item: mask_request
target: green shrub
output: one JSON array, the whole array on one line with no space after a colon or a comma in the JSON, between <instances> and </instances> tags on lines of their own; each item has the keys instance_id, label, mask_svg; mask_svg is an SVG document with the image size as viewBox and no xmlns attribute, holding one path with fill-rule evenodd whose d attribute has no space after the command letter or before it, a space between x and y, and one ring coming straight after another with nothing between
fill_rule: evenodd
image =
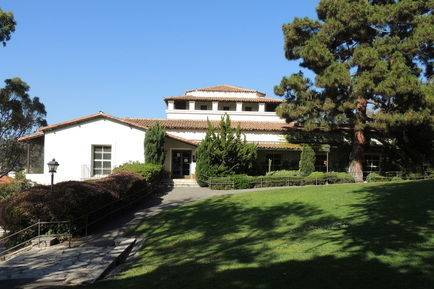
<instances>
[{"instance_id":1,"label":"green shrub","mask_svg":"<svg viewBox=\"0 0 434 289\"><path fill-rule=\"evenodd\" d=\"M355 181L352 175L347 172L331 172L333 173L328 173L328 177L331 182L336 183L354 183Z\"/></svg>"},{"instance_id":2,"label":"green shrub","mask_svg":"<svg viewBox=\"0 0 434 289\"><path fill-rule=\"evenodd\" d=\"M139 175L144 178L145 181L151 183L161 180L164 176L164 169L162 165L150 163L130 162L121 165L113 169L113 173L133 173Z\"/></svg>"},{"instance_id":3,"label":"green shrub","mask_svg":"<svg viewBox=\"0 0 434 289\"><path fill-rule=\"evenodd\" d=\"M307 176L305 177L308 179L317 179L321 180L326 179L327 176L326 173L322 172L318 172L317 171L313 172Z\"/></svg>"},{"instance_id":4,"label":"green shrub","mask_svg":"<svg viewBox=\"0 0 434 289\"><path fill-rule=\"evenodd\" d=\"M223 116L218 127L213 127L209 121L205 138L199 145L196 151L197 164L196 167L196 178L200 186L208 186L208 178L228 176L238 174L245 174L249 172L253 169L253 164L257 157L257 149L256 145L247 143L247 142L239 127L236 128L232 127L229 116Z\"/></svg>"},{"instance_id":5,"label":"green shrub","mask_svg":"<svg viewBox=\"0 0 434 289\"><path fill-rule=\"evenodd\" d=\"M300 176L300 172L297 170L279 170L277 171L272 171L266 174L266 176L283 177L296 177Z\"/></svg>"},{"instance_id":6,"label":"green shrub","mask_svg":"<svg viewBox=\"0 0 434 289\"><path fill-rule=\"evenodd\" d=\"M213 178L210 179L211 188L214 189L245 189L252 188L254 187L254 183L255 177L249 176L244 174L241 174L237 175L233 175L225 177ZM215 185L212 184L215 183Z\"/></svg>"},{"instance_id":7,"label":"green shrub","mask_svg":"<svg viewBox=\"0 0 434 289\"><path fill-rule=\"evenodd\" d=\"M298 174L292 173L294 171L276 171L264 176L256 177L244 175L234 175L225 177L213 178L211 180L211 189L239 189L267 187L291 186L314 185L319 185L329 183L329 184L338 183L353 183L354 181L351 175L345 172L334 172L330 173L318 172L314 172L309 175L310 176L304 177Z\"/></svg>"},{"instance_id":8,"label":"green shrub","mask_svg":"<svg viewBox=\"0 0 434 289\"><path fill-rule=\"evenodd\" d=\"M371 172L366 178L366 181L369 182L378 182L387 181L387 178L375 172Z\"/></svg>"},{"instance_id":9,"label":"green shrub","mask_svg":"<svg viewBox=\"0 0 434 289\"><path fill-rule=\"evenodd\" d=\"M412 180L423 179L424 177L425 176L420 173L409 173L404 177L407 179Z\"/></svg>"},{"instance_id":10,"label":"green shrub","mask_svg":"<svg viewBox=\"0 0 434 289\"><path fill-rule=\"evenodd\" d=\"M164 148L166 136L166 131L160 123L156 123L149 127L150 128L146 131L145 138L145 163L151 163L163 165L165 158L165 153Z\"/></svg>"},{"instance_id":11,"label":"green shrub","mask_svg":"<svg viewBox=\"0 0 434 289\"><path fill-rule=\"evenodd\" d=\"M105 217L107 213L116 209L123 204L128 204L139 198L149 197L156 192L156 184L152 184L136 173L117 173L101 179L81 182L75 181L63 182L55 184L52 191L49 186L38 185L28 189L18 194L14 194L0 203L0 225L5 229L9 231L14 232L33 224L39 220L44 221L71 221L73 233L81 233L85 224L87 215L90 221Z\"/></svg>"},{"instance_id":12,"label":"green shrub","mask_svg":"<svg viewBox=\"0 0 434 289\"><path fill-rule=\"evenodd\" d=\"M392 177L391 181L403 181L403 179L399 176L396 176Z\"/></svg>"},{"instance_id":13,"label":"green shrub","mask_svg":"<svg viewBox=\"0 0 434 289\"><path fill-rule=\"evenodd\" d=\"M0 184L0 200L4 199L12 195L12 194L20 192L27 189L31 187L31 186L30 182L26 179L24 172L17 172L14 179L13 179L12 183L4 184Z\"/></svg>"},{"instance_id":14,"label":"green shrub","mask_svg":"<svg viewBox=\"0 0 434 289\"><path fill-rule=\"evenodd\" d=\"M307 145L303 145L302 151L300 156L299 169L301 175L306 176L307 176L313 172L314 172L315 168L315 153L311 146Z\"/></svg>"}]
</instances>

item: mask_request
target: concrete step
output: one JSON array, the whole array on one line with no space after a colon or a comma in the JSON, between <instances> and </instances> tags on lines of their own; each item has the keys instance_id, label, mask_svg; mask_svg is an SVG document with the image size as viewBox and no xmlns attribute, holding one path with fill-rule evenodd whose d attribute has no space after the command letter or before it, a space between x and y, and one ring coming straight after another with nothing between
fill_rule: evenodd
<instances>
[{"instance_id":1,"label":"concrete step","mask_svg":"<svg viewBox=\"0 0 434 289\"><path fill-rule=\"evenodd\" d=\"M199 186L195 179L173 179L173 183L174 187L199 187Z\"/></svg>"}]
</instances>

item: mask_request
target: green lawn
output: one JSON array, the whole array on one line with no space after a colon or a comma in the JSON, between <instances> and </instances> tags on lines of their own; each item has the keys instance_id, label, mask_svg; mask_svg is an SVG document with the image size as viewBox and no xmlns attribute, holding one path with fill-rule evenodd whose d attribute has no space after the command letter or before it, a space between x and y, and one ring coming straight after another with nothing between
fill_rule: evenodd
<instances>
[{"instance_id":1,"label":"green lawn","mask_svg":"<svg viewBox=\"0 0 434 289\"><path fill-rule=\"evenodd\" d=\"M147 238L138 261L115 279L94 284L91 288L184 288L195 289L218 288L258 288L262 289L299 288L364 288L411 288L434 288L434 181L420 181L383 184L354 184L319 186L272 190L215 198L171 209L146 221L136 232Z\"/></svg>"}]
</instances>

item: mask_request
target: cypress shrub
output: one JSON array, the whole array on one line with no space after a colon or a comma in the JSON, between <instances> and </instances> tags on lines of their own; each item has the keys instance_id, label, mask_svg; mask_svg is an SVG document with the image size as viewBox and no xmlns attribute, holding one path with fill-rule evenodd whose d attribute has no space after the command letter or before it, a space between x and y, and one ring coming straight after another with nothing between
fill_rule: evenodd
<instances>
[{"instance_id":1,"label":"cypress shrub","mask_svg":"<svg viewBox=\"0 0 434 289\"><path fill-rule=\"evenodd\" d=\"M196 157L197 161L196 170L196 178L200 186L207 186L209 177L217 177L248 173L252 169L253 164L257 157L257 147L253 144L248 144L239 127L235 128L231 126L230 118L227 115L222 118L218 127L214 127L208 121L208 129L205 138L199 145L196 151Z\"/></svg>"},{"instance_id":2,"label":"cypress shrub","mask_svg":"<svg viewBox=\"0 0 434 289\"><path fill-rule=\"evenodd\" d=\"M299 168L300 174L304 176L308 176L310 174L315 171L315 162L316 158L315 157L315 153L311 146L307 145L303 145L299 163Z\"/></svg>"},{"instance_id":3,"label":"cypress shrub","mask_svg":"<svg viewBox=\"0 0 434 289\"><path fill-rule=\"evenodd\" d=\"M165 153L164 149L166 133L164 129L160 123L155 123L146 131L145 140L145 163L151 163L163 165L165 158Z\"/></svg>"}]
</instances>

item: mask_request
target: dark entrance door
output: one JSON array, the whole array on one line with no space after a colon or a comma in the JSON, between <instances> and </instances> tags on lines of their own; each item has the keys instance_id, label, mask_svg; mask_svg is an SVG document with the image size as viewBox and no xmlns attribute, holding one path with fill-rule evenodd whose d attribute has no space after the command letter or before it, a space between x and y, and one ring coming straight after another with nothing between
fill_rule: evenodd
<instances>
[{"instance_id":1,"label":"dark entrance door","mask_svg":"<svg viewBox=\"0 0 434 289\"><path fill-rule=\"evenodd\" d=\"M172 176L175 178L182 178L186 176L190 175L190 165L192 156L192 152L187 150L173 150L172 153Z\"/></svg>"}]
</instances>

